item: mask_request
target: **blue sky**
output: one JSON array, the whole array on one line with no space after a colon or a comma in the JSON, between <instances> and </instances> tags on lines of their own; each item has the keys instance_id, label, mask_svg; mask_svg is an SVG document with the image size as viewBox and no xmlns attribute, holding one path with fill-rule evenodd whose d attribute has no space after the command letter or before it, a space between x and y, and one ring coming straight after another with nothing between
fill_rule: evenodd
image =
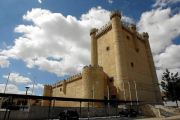
<instances>
[{"instance_id":1,"label":"blue sky","mask_svg":"<svg viewBox=\"0 0 180 120\"><path fill-rule=\"evenodd\" d=\"M148 32L150 37L149 38L152 50L158 77L160 81L163 72L167 67L172 72L180 72L180 27L180 0L123 0L75 0L77 1L69 0L14 0L16 1L8 0L0 0L0 92L4 92L4 87L9 73L11 73L8 85L7 92L12 93L19 93L24 94L26 85L32 86L34 78L35 76L36 78L34 94L39 95L43 95L43 85L48 84L54 84L56 80L60 81L72 75L76 75L82 71L82 67L90 64L90 39L89 32L91 28L100 28L110 21L109 16L110 12L114 10L119 10L122 14L122 21L129 25L129 24L133 23L137 25L137 31L141 33L144 32Z\"/></svg>"}]
</instances>

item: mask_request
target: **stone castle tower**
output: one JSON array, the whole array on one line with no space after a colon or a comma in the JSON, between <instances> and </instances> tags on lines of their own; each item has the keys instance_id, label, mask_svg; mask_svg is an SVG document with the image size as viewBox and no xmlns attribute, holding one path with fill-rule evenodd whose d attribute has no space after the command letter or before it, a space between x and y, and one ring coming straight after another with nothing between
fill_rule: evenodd
<instances>
[{"instance_id":1,"label":"stone castle tower","mask_svg":"<svg viewBox=\"0 0 180 120\"><path fill-rule=\"evenodd\" d=\"M49 86L44 88L44 96L55 96L55 90L57 98L58 97L83 98L93 98L92 91L94 89L94 99L102 99L107 98L107 85L109 88L110 99L123 100L130 100L137 101L137 97L139 101L153 102L155 103L162 102L159 86L157 86L158 81L154 64L149 42L148 37L149 39L148 33L139 34L136 30L136 25L132 24L128 26L125 23L121 22L121 13L118 11L113 11L110 15L110 19L111 21L99 30L94 28L90 30L91 42L91 65L84 67L82 73L71 77L58 83L56 88L55 83L52 87L52 92L49 88ZM54 104L57 106L79 106L79 103L69 102L60 102L58 101ZM95 103L95 107L100 107L104 104L99 103ZM43 102L42 106L43 105L45 106L49 103ZM85 102L82 106L88 106ZM137 90L137 96L135 95Z\"/></svg>"},{"instance_id":2,"label":"stone castle tower","mask_svg":"<svg viewBox=\"0 0 180 120\"><path fill-rule=\"evenodd\" d=\"M50 85L45 85L44 87L43 96L52 96L52 86ZM43 100L42 102L42 106L49 106L50 102L49 100Z\"/></svg>"}]
</instances>

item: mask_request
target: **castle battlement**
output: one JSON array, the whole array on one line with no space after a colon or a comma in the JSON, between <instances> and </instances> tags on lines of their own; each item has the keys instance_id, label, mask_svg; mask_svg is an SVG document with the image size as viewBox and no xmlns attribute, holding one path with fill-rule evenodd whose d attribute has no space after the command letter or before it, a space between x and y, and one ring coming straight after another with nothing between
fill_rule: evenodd
<instances>
[{"instance_id":1,"label":"castle battlement","mask_svg":"<svg viewBox=\"0 0 180 120\"><path fill-rule=\"evenodd\" d=\"M44 89L52 89L52 86L48 84L49 85L44 85Z\"/></svg>"},{"instance_id":2,"label":"castle battlement","mask_svg":"<svg viewBox=\"0 0 180 120\"><path fill-rule=\"evenodd\" d=\"M123 22L121 21L122 28L128 32L132 34L134 33L133 30L132 31L130 24L129 26Z\"/></svg>"},{"instance_id":3,"label":"castle battlement","mask_svg":"<svg viewBox=\"0 0 180 120\"><path fill-rule=\"evenodd\" d=\"M147 32L143 32L142 36L145 38L149 38L149 36Z\"/></svg>"},{"instance_id":4,"label":"castle battlement","mask_svg":"<svg viewBox=\"0 0 180 120\"><path fill-rule=\"evenodd\" d=\"M101 28L99 28L101 29L96 32L96 36L95 37L97 38L105 33L109 30L112 29L112 22L108 22L108 24L107 24Z\"/></svg>"},{"instance_id":5,"label":"castle battlement","mask_svg":"<svg viewBox=\"0 0 180 120\"><path fill-rule=\"evenodd\" d=\"M145 42L145 40L143 36L143 34L141 34L137 32L136 31L137 37L137 38L144 42Z\"/></svg>"},{"instance_id":6,"label":"castle battlement","mask_svg":"<svg viewBox=\"0 0 180 120\"><path fill-rule=\"evenodd\" d=\"M96 33L98 29L94 28L93 27L90 31L90 36L95 33Z\"/></svg>"},{"instance_id":7,"label":"castle battlement","mask_svg":"<svg viewBox=\"0 0 180 120\"><path fill-rule=\"evenodd\" d=\"M107 24L101 28L100 29L96 29L96 36L95 37L97 38L101 36L111 29L112 29L112 22L108 22L108 24ZM122 28L131 34L135 33L134 32L133 29L135 28L136 30L136 25L132 24L128 26L128 25L121 21ZM136 31L137 37L138 39L144 42L145 42L144 36L145 34L145 36L148 36L148 32L147 35L146 34L146 33L141 34ZM91 30L90 33L91 35Z\"/></svg>"},{"instance_id":8,"label":"castle battlement","mask_svg":"<svg viewBox=\"0 0 180 120\"><path fill-rule=\"evenodd\" d=\"M136 25L134 24L130 24L129 27L134 30L136 30Z\"/></svg>"},{"instance_id":9,"label":"castle battlement","mask_svg":"<svg viewBox=\"0 0 180 120\"><path fill-rule=\"evenodd\" d=\"M82 74L80 72L79 74L72 76L66 79L67 80L64 79L61 81L57 83L57 86L62 86L63 84L63 82L64 80L66 84L67 83L71 82L75 80L81 79L82 78ZM54 88L56 87L56 83L51 86Z\"/></svg>"},{"instance_id":10,"label":"castle battlement","mask_svg":"<svg viewBox=\"0 0 180 120\"><path fill-rule=\"evenodd\" d=\"M111 12L110 17L110 21L113 17L117 16L121 18L121 12L119 12L118 10L116 11Z\"/></svg>"},{"instance_id":11,"label":"castle battlement","mask_svg":"<svg viewBox=\"0 0 180 120\"><path fill-rule=\"evenodd\" d=\"M94 66L90 65L88 66L84 66L83 68L83 72L87 72L92 70L93 71L103 71L103 67L99 66L100 65L95 66L94 64Z\"/></svg>"}]
</instances>

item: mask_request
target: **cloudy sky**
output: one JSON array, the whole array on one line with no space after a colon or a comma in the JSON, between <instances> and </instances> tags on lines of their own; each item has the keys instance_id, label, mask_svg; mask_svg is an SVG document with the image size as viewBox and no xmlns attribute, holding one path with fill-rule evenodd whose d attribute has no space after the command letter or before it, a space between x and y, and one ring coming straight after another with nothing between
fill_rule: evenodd
<instances>
[{"instance_id":1,"label":"cloudy sky","mask_svg":"<svg viewBox=\"0 0 180 120\"><path fill-rule=\"evenodd\" d=\"M159 80L160 80L163 72L167 68L172 72L180 72L180 18L180 0L123 0L78 0L74 1L70 0L0 0L0 92L4 92L4 88L9 74L11 72L8 85L6 92L13 93L25 93L25 87L30 86L31 88L35 77L36 77L34 94L39 95L43 95L43 86L46 84L54 84L56 80L60 81L66 78L79 73L82 71L82 67L90 64L90 39L89 32L91 28L100 28L110 21L109 16L110 12L114 10L119 10L122 14L122 20L128 25L132 23L137 24L137 29L139 33L148 32L150 37L149 39L152 50L156 68ZM31 89L29 90L29 94L31 94Z\"/></svg>"}]
</instances>

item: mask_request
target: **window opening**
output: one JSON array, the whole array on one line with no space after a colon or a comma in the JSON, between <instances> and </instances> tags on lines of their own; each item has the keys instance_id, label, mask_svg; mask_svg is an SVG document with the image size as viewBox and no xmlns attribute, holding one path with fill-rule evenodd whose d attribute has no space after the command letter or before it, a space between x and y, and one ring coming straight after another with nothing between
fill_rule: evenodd
<instances>
[{"instance_id":1,"label":"window opening","mask_svg":"<svg viewBox=\"0 0 180 120\"><path fill-rule=\"evenodd\" d=\"M114 77L110 77L109 80L111 82L115 81L114 80Z\"/></svg>"},{"instance_id":2,"label":"window opening","mask_svg":"<svg viewBox=\"0 0 180 120\"><path fill-rule=\"evenodd\" d=\"M60 93L62 90L62 88L60 88Z\"/></svg>"},{"instance_id":3,"label":"window opening","mask_svg":"<svg viewBox=\"0 0 180 120\"><path fill-rule=\"evenodd\" d=\"M109 51L110 47L108 47L110 46L106 47L106 51Z\"/></svg>"},{"instance_id":4,"label":"window opening","mask_svg":"<svg viewBox=\"0 0 180 120\"><path fill-rule=\"evenodd\" d=\"M116 99L116 95L112 95L111 97L112 99Z\"/></svg>"},{"instance_id":5,"label":"window opening","mask_svg":"<svg viewBox=\"0 0 180 120\"><path fill-rule=\"evenodd\" d=\"M132 61L131 64L132 68L134 65Z\"/></svg>"}]
</instances>

